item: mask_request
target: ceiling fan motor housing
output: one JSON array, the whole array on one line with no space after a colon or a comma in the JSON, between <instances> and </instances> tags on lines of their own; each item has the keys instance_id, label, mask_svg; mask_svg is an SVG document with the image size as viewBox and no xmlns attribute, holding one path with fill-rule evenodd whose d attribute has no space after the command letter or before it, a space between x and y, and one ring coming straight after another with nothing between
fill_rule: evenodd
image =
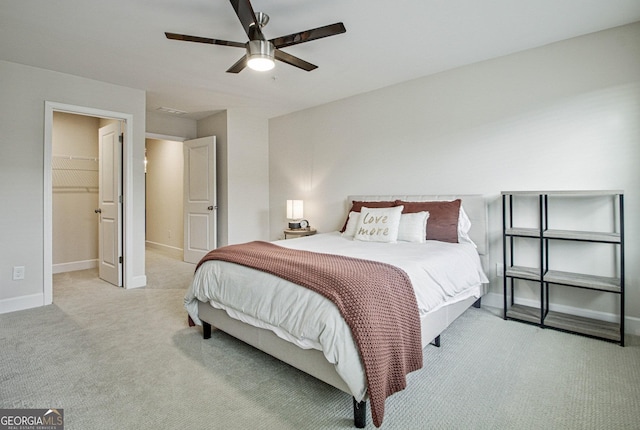
<instances>
[{"instance_id":1,"label":"ceiling fan motor housing","mask_svg":"<svg viewBox=\"0 0 640 430\"><path fill-rule=\"evenodd\" d=\"M274 67L274 55L275 47L270 41L264 40L250 40L247 45L247 58L249 67L256 70L268 70Z\"/></svg>"}]
</instances>

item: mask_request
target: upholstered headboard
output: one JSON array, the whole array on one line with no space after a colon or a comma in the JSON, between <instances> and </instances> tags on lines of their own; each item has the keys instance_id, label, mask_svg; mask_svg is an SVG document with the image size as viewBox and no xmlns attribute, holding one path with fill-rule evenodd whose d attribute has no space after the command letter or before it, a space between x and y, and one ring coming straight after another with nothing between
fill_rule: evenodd
<instances>
[{"instance_id":1,"label":"upholstered headboard","mask_svg":"<svg viewBox=\"0 0 640 430\"><path fill-rule=\"evenodd\" d=\"M461 199L463 207L471 222L471 227L469 232L469 236L477 246L478 253L484 256L488 256L488 228L487 205L486 198L482 195L467 195L461 194L459 195L352 195L347 197L346 206L346 211L350 210L352 201L388 201L399 200L420 202L429 201L449 201Z\"/></svg>"}]
</instances>

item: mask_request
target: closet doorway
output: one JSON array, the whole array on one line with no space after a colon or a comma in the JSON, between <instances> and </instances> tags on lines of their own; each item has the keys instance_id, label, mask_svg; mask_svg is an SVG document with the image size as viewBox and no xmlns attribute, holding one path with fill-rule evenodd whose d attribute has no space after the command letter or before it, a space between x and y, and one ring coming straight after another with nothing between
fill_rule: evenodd
<instances>
[{"instance_id":1,"label":"closet doorway","mask_svg":"<svg viewBox=\"0 0 640 430\"><path fill-rule=\"evenodd\" d=\"M52 221L53 239L52 244L53 274L96 268L100 278L118 287L122 286L122 184L122 159L123 125L121 120L103 118L64 112L54 112L52 132Z\"/></svg>"},{"instance_id":2,"label":"closet doorway","mask_svg":"<svg viewBox=\"0 0 640 430\"><path fill-rule=\"evenodd\" d=\"M51 304L53 300L53 273L54 269L53 254L54 243L53 226L54 175L53 170L53 163L54 113L64 113L97 118L99 124L118 123L123 132L121 151L122 156L114 157L114 162L120 170L118 175L122 185L122 190L117 198L121 208L121 216L120 231L117 235L121 242L122 251L117 259L119 274L123 288L133 288L137 287L133 274L133 229L127 229L126 225L132 225L133 217L133 193L132 170L133 148L126 136L133 136L133 116L130 114L46 101L45 105L44 126L44 228L43 237L44 249L43 268L44 276L43 281L44 305ZM56 270L74 269L74 264L97 264L88 262L82 263L82 258L74 257L73 264L69 267L59 266ZM92 209L89 208L94 219L99 219L94 205ZM79 244L78 237L65 239L74 244ZM90 163L92 157L88 156L85 162Z\"/></svg>"}]
</instances>

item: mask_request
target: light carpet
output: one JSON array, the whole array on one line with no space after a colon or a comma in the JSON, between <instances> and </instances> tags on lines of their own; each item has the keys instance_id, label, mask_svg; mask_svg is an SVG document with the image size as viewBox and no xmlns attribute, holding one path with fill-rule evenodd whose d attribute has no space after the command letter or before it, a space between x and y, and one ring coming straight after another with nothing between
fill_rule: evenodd
<instances>
[{"instance_id":1,"label":"light carpet","mask_svg":"<svg viewBox=\"0 0 640 430\"><path fill-rule=\"evenodd\" d=\"M134 290L119 289L97 279L94 270L75 272L54 276L54 305L0 315L0 408L64 408L66 429L345 429L353 427L351 397L216 330L208 341L201 338L201 328L188 328L182 300L194 267L148 250L147 267L151 286ZM388 398L383 429L636 429L640 428L640 338L628 335L626 347L501 319L496 310L470 308L442 335L442 348L426 347L423 369L410 374L407 389ZM182 274L163 272L168 265ZM367 428L373 428L369 411Z\"/></svg>"}]
</instances>

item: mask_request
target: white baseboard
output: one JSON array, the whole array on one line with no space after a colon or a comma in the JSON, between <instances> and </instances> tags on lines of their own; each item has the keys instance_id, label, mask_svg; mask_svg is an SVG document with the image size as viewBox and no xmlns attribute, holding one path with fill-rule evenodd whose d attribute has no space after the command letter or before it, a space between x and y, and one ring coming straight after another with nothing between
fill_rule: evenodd
<instances>
[{"instance_id":1,"label":"white baseboard","mask_svg":"<svg viewBox=\"0 0 640 430\"><path fill-rule=\"evenodd\" d=\"M640 318L632 317L625 317L625 332L626 334L630 334L638 336L640 336Z\"/></svg>"},{"instance_id":2,"label":"white baseboard","mask_svg":"<svg viewBox=\"0 0 640 430\"><path fill-rule=\"evenodd\" d=\"M38 307L44 306L44 295L45 294L41 293L0 300L0 314L23 310Z\"/></svg>"},{"instance_id":3,"label":"white baseboard","mask_svg":"<svg viewBox=\"0 0 640 430\"><path fill-rule=\"evenodd\" d=\"M125 288L127 289L131 289L145 287L147 283L147 279L146 275L143 275L134 277L133 278L131 283L126 285Z\"/></svg>"},{"instance_id":4,"label":"white baseboard","mask_svg":"<svg viewBox=\"0 0 640 430\"><path fill-rule=\"evenodd\" d=\"M88 260L79 261L64 263L52 264L52 272L53 274L69 272L90 269L98 267L98 259L94 259Z\"/></svg>"},{"instance_id":5,"label":"white baseboard","mask_svg":"<svg viewBox=\"0 0 640 430\"><path fill-rule=\"evenodd\" d=\"M146 247L161 250L169 253L177 258L183 258L183 249L181 248L175 247L168 245L150 241L145 242Z\"/></svg>"},{"instance_id":6,"label":"white baseboard","mask_svg":"<svg viewBox=\"0 0 640 430\"><path fill-rule=\"evenodd\" d=\"M500 294L490 292L482 296L482 303L483 307L484 305L495 308L499 308L499 309L503 308L503 296Z\"/></svg>"},{"instance_id":7,"label":"white baseboard","mask_svg":"<svg viewBox=\"0 0 640 430\"><path fill-rule=\"evenodd\" d=\"M619 322L619 316L614 314L586 309L579 308L563 305L558 305L550 304L550 310L579 316L589 318L611 322ZM487 293L482 299L482 304L491 307L503 309L503 295L498 293ZM640 335L640 318L625 316L625 334ZM539 301L535 300L518 300L517 303L527 306L535 307L539 307Z\"/></svg>"}]
</instances>

